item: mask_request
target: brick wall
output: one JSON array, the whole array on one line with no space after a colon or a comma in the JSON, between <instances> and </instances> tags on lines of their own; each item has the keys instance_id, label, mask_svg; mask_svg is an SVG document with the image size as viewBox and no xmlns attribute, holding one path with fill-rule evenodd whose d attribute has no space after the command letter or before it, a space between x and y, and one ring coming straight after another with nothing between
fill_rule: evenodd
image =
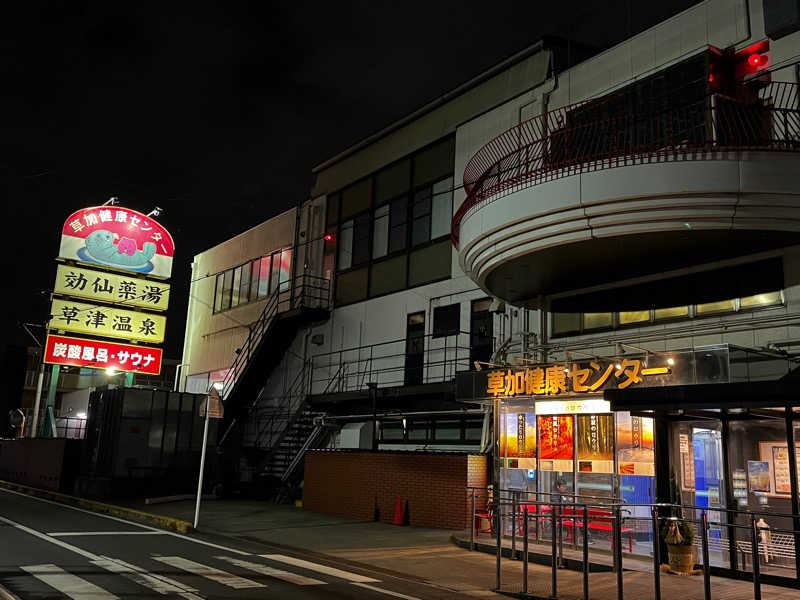
<instances>
[{"instance_id":1,"label":"brick wall","mask_svg":"<svg viewBox=\"0 0 800 600\"><path fill-rule=\"evenodd\" d=\"M404 506L408 501L408 517L411 525L452 529L462 529L469 526L469 513L471 509L467 485L485 486L489 481L487 457L478 455L379 451L311 451L306 455L303 505L307 510L373 520L377 506L380 521L389 523L393 521L397 497L401 497Z\"/></svg>"}]
</instances>

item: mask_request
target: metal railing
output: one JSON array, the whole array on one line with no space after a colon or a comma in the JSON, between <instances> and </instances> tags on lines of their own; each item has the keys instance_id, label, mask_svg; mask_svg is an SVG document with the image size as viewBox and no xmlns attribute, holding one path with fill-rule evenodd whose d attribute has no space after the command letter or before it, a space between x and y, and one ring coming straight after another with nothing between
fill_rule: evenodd
<instances>
[{"instance_id":1,"label":"metal railing","mask_svg":"<svg viewBox=\"0 0 800 600\"><path fill-rule=\"evenodd\" d=\"M246 340L237 351L237 356L225 377L221 394L222 400L227 400L239 379L249 364L251 359L257 352L265 334L269 329L277 315L301 308L328 309L330 300L330 288L329 279L305 274L281 283L269 296L260 316L250 328Z\"/></svg>"},{"instance_id":2,"label":"metal railing","mask_svg":"<svg viewBox=\"0 0 800 600\"><path fill-rule=\"evenodd\" d=\"M596 587L598 596L624 598L626 589L631 598L647 597L656 599L717 598L729 597L761 599L763 593L777 594L775 584L798 588L798 565L796 552L800 547L800 515L689 505L624 503L615 498L506 490L495 490L467 487L467 506L471 521L465 538L470 548L491 545L496 561L494 590L542 598L593 598L592 589ZM694 540L689 547L691 573L697 577L672 577L662 548L668 524L682 522L693 528ZM739 565L728 553L728 547L751 563ZM646 530L646 539L634 538L634 531L642 532L642 524ZM521 569L508 562L503 558L520 559ZM784 557L784 564L777 564L777 557Z\"/></svg>"},{"instance_id":3,"label":"metal railing","mask_svg":"<svg viewBox=\"0 0 800 600\"><path fill-rule=\"evenodd\" d=\"M642 163L681 160L705 160L720 158L720 152L748 150L769 151L800 151L800 112L797 83L772 82L758 89L741 87L742 98L733 98L720 94L712 94L697 102L665 108L659 106L635 107L619 93L597 98L546 112L504 132L482 147L467 164L463 178L466 198L454 215L451 232L453 243L458 246L460 224L466 216L505 194L551 180L584 172Z\"/></svg>"},{"instance_id":4,"label":"metal railing","mask_svg":"<svg viewBox=\"0 0 800 600\"><path fill-rule=\"evenodd\" d=\"M445 336L424 335L412 340L403 339L344 349L317 355L310 360L310 381L311 393L320 394L366 390L368 382L374 382L383 387L447 382L454 379L456 372L470 369L470 333L458 332ZM422 344L421 352L408 353L408 343Z\"/></svg>"}]
</instances>

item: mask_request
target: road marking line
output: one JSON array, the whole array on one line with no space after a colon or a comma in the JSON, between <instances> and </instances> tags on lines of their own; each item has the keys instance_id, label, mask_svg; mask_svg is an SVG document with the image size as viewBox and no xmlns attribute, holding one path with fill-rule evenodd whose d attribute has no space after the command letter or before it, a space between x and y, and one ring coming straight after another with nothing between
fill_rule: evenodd
<instances>
[{"instance_id":1,"label":"road marking line","mask_svg":"<svg viewBox=\"0 0 800 600\"><path fill-rule=\"evenodd\" d=\"M112 535L116 536L121 535L164 535L168 532L162 531L137 531L133 532L129 531L86 531L84 532L48 532L47 535L54 537L83 536L101 536Z\"/></svg>"},{"instance_id":2,"label":"road marking line","mask_svg":"<svg viewBox=\"0 0 800 600\"><path fill-rule=\"evenodd\" d=\"M90 552L57 539L51 537L43 533L5 518L6 517L0 517L0 522L3 522L29 534L71 551L91 560L97 560L101 557Z\"/></svg>"},{"instance_id":3,"label":"road marking line","mask_svg":"<svg viewBox=\"0 0 800 600\"><path fill-rule=\"evenodd\" d=\"M156 528L132 521L113 516L95 512L68 505L3 488L0 488L0 492L3 492L20 496L30 499L83 513L95 517L108 519L129 525L175 537L198 544L203 545L243 556L253 556L253 553L248 552L216 544L177 533Z\"/></svg>"},{"instance_id":4,"label":"road marking line","mask_svg":"<svg viewBox=\"0 0 800 600\"><path fill-rule=\"evenodd\" d=\"M71 574L52 564L21 566L20 568L61 593L75 600L119 600L118 596L114 595L100 587L81 578Z\"/></svg>"},{"instance_id":5,"label":"road marking line","mask_svg":"<svg viewBox=\"0 0 800 600\"><path fill-rule=\"evenodd\" d=\"M175 568L181 569L190 573L204 577L235 589L257 588L266 587L265 585L218 569L177 556L152 556L153 560L159 561Z\"/></svg>"},{"instance_id":6,"label":"road marking line","mask_svg":"<svg viewBox=\"0 0 800 600\"><path fill-rule=\"evenodd\" d=\"M421 600L420 598L384 589L362 583L354 582L352 584L369 590L388 595L406 600Z\"/></svg>"},{"instance_id":7,"label":"road marking line","mask_svg":"<svg viewBox=\"0 0 800 600\"><path fill-rule=\"evenodd\" d=\"M90 562L94 565L125 577L138 584L148 588L160 594L176 593L189 600L199 600L203 597L196 595L197 589L162 575L158 574L153 574L135 565L104 556L99 560Z\"/></svg>"},{"instance_id":8,"label":"road marking line","mask_svg":"<svg viewBox=\"0 0 800 600\"><path fill-rule=\"evenodd\" d=\"M364 576L304 560L288 556L277 554L262 554L261 557L308 569L347 580L353 582L367 583L372 582L379 582L380 580Z\"/></svg>"},{"instance_id":9,"label":"road marking line","mask_svg":"<svg viewBox=\"0 0 800 600\"><path fill-rule=\"evenodd\" d=\"M310 585L325 585L327 582L311 578L294 573L277 569L260 564L224 556L215 556L216 559L225 561L239 567L251 570L257 573L278 579L301 586Z\"/></svg>"}]
</instances>

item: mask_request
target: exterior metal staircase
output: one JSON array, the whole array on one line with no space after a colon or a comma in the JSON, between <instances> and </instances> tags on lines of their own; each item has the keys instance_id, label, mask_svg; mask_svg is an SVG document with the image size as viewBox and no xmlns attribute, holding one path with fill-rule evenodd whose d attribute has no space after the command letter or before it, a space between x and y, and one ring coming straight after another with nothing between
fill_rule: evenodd
<instances>
[{"instance_id":1,"label":"exterior metal staircase","mask_svg":"<svg viewBox=\"0 0 800 600\"><path fill-rule=\"evenodd\" d=\"M217 445L223 446L230 438L237 423L254 404L253 398L258 399L265 381L277 365L300 327L305 323L328 318L330 303L330 287L327 279L309 275L302 275L283 283L270 295L259 318L250 328L249 334L241 348L237 349L237 356L224 379L221 394L225 413L220 431L224 432Z\"/></svg>"}]
</instances>

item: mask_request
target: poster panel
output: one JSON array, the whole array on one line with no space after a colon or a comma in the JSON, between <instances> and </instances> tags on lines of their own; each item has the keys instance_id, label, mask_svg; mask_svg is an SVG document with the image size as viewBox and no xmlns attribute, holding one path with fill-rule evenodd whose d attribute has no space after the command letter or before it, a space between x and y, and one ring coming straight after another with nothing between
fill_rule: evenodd
<instances>
[{"instance_id":1,"label":"poster panel","mask_svg":"<svg viewBox=\"0 0 800 600\"><path fill-rule=\"evenodd\" d=\"M98 305L75 302L68 300L54 299L51 308L51 319L48 328L53 329L120 339L134 340L158 344L163 341L166 321L164 316L150 313L138 312Z\"/></svg>"},{"instance_id":2,"label":"poster panel","mask_svg":"<svg viewBox=\"0 0 800 600\"><path fill-rule=\"evenodd\" d=\"M170 284L109 272L102 272L68 265L58 264L54 292L56 294L134 307L140 307L158 311L166 310L169 302Z\"/></svg>"},{"instance_id":3,"label":"poster panel","mask_svg":"<svg viewBox=\"0 0 800 600\"><path fill-rule=\"evenodd\" d=\"M109 267L118 270L143 273L162 278L170 278L174 253L174 244L170 233L150 217L136 211L118 206L97 206L79 210L70 215L63 225L59 257Z\"/></svg>"},{"instance_id":4,"label":"poster panel","mask_svg":"<svg viewBox=\"0 0 800 600\"><path fill-rule=\"evenodd\" d=\"M540 459L565 460L571 461L574 455L573 438L573 416L560 416L555 415L551 416L538 416L538 427L540 434L539 451Z\"/></svg>"},{"instance_id":5,"label":"poster panel","mask_svg":"<svg viewBox=\"0 0 800 600\"><path fill-rule=\"evenodd\" d=\"M57 335L47 335L44 363L102 369L113 368L120 371L131 372L154 375L158 375L161 369L162 355L161 349L107 341L72 337Z\"/></svg>"},{"instance_id":6,"label":"poster panel","mask_svg":"<svg viewBox=\"0 0 800 600\"><path fill-rule=\"evenodd\" d=\"M536 416L532 413L510 413L503 414L503 429L500 444L501 457L514 458L536 458Z\"/></svg>"},{"instance_id":7,"label":"poster panel","mask_svg":"<svg viewBox=\"0 0 800 600\"><path fill-rule=\"evenodd\" d=\"M577 415L577 447L579 471L601 473L613 473L614 443L614 423L612 415Z\"/></svg>"},{"instance_id":8,"label":"poster panel","mask_svg":"<svg viewBox=\"0 0 800 600\"><path fill-rule=\"evenodd\" d=\"M653 420L645 417L631 416L629 412L617 412L616 417L616 440L618 467L619 473L625 475L641 475L654 476L654 451Z\"/></svg>"}]
</instances>

